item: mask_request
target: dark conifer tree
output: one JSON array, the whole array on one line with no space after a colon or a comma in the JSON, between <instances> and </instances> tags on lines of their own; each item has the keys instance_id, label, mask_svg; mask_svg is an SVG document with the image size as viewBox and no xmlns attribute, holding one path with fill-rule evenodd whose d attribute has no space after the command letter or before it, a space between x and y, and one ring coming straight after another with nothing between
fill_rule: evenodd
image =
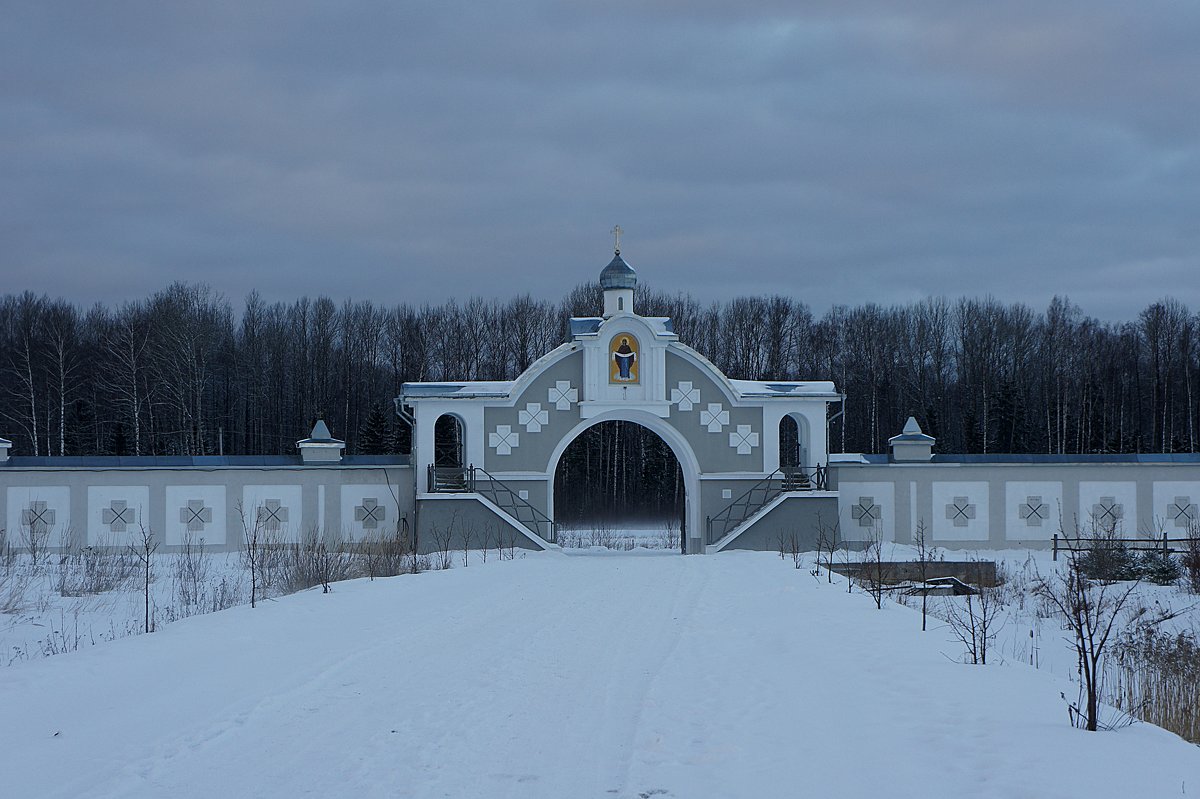
<instances>
[{"instance_id":1,"label":"dark conifer tree","mask_svg":"<svg viewBox=\"0 0 1200 799\"><path fill-rule=\"evenodd\" d=\"M114 427L108 441L107 454L117 456L126 456L130 454L130 449L124 422L117 422Z\"/></svg>"},{"instance_id":2,"label":"dark conifer tree","mask_svg":"<svg viewBox=\"0 0 1200 799\"><path fill-rule=\"evenodd\" d=\"M388 454L391 447L391 437L387 417L379 403L375 403L371 407L365 423L359 434L358 443L358 453L365 455L379 455Z\"/></svg>"}]
</instances>

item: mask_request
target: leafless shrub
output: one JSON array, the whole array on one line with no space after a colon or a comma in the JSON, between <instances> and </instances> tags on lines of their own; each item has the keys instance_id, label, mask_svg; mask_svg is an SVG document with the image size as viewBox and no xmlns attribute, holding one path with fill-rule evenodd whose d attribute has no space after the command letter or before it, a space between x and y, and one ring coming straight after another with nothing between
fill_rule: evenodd
<instances>
[{"instance_id":1,"label":"leafless shrub","mask_svg":"<svg viewBox=\"0 0 1200 799\"><path fill-rule=\"evenodd\" d=\"M196 537L190 532L185 532L181 546L174 559L174 592L184 615L188 615L188 610L199 608L209 577L209 563L205 551L204 538Z\"/></svg>"},{"instance_id":2,"label":"leafless shrub","mask_svg":"<svg viewBox=\"0 0 1200 799\"><path fill-rule=\"evenodd\" d=\"M589 532L589 545L595 547L602 547L608 549L615 549L616 539L613 529L605 522L598 522L594 524Z\"/></svg>"},{"instance_id":3,"label":"leafless shrub","mask_svg":"<svg viewBox=\"0 0 1200 799\"><path fill-rule=\"evenodd\" d=\"M32 563L36 565L46 556L50 538L50 529L47 524L20 524L20 546L25 549L31 558Z\"/></svg>"},{"instance_id":4,"label":"leafless shrub","mask_svg":"<svg viewBox=\"0 0 1200 799\"><path fill-rule=\"evenodd\" d=\"M131 577L136 567L135 559L128 550L115 549L103 542L95 546L88 546L76 552L64 554L59 562L56 589L61 597L75 597L100 594L118 589Z\"/></svg>"},{"instance_id":5,"label":"leafless shrub","mask_svg":"<svg viewBox=\"0 0 1200 799\"><path fill-rule=\"evenodd\" d=\"M387 534L364 542L362 546L365 556L367 576L372 580L378 577L389 577L399 575L409 570L407 563L409 553L407 529L407 521L405 520Z\"/></svg>"},{"instance_id":6,"label":"leafless shrub","mask_svg":"<svg viewBox=\"0 0 1200 799\"><path fill-rule=\"evenodd\" d=\"M30 571L23 569L6 567L0 570L0 614L13 614L21 612L25 607L28 601L27 594L31 580Z\"/></svg>"},{"instance_id":7,"label":"leafless shrub","mask_svg":"<svg viewBox=\"0 0 1200 799\"><path fill-rule=\"evenodd\" d=\"M516 540L516 532L506 526L497 529L497 551L499 560L512 560L515 558Z\"/></svg>"},{"instance_id":8,"label":"leafless shrub","mask_svg":"<svg viewBox=\"0 0 1200 799\"><path fill-rule=\"evenodd\" d=\"M918 574L922 586L921 597L922 631L927 631L928 603L928 592L926 584L928 579L928 568L931 561L936 558L936 547L930 547L926 524L923 518L918 521L913 538L913 542L917 550Z\"/></svg>"},{"instance_id":9,"label":"leafless shrub","mask_svg":"<svg viewBox=\"0 0 1200 799\"><path fill-rule=\"evenodd\" d=\"M680 549L680 543L681 532L678 525L672 520L668 520L663 523L662 540L663 549L671 550Z\"/></svg>"},{"instance_id":10,"label":"leafless shrub","mask_svg":"<svg viewBox=\"0 0 1200 799\"><path fill-rule=\"evenodd\" d=\"M979 587L977 595L968 594L961 597L948 597L943 600L943 613L953 634L965 646L965 659L972 664L986 665L988 653L996 637L1003 626L1003 608L996 588Z\"/></svg>"},{"instance_id":11,"label":"leafless shrub","mask_svg":"<svg viewBox=\"0 0 1200 799\"><path fill-rule=\"evenodd\" d=\"M802 554L800 549L799 538L795 531L787 532L781 530L778 535L779 549L779 553L781 558L791 557L795 568L800 569L802 560Z\"/></svg>"},{"instance_id":12,"label":"leafless shrub","mask_svg":"<svg viewBox=\"0 0 1200 799\"><path fill-rule=\"evenodd\" d=\"M433 568L439 570L446 570L452 567L451 549L453 538L455 520L452 516L451 524L444 528L436 524L431 525L431 537L434 541Z\"/></svg>"},{"instance_id":13,"label":"leafless shrub","mask_svg":"<svg viewBox=\"0 0 1200 799\"><path fill-rule=\"evenodd\" d=\"M465 527L463 530L462 539L462 548L463 566L465 567L469 566L469 554L473 537L473 529L469 527Z\"/></svg>"},{"instance_id":14,"label":"leafless shrub","mask_svg":"<svg viewBox=\"0 0 1200 799\"><path fill-rule=\"evenodd\" d=\"M319 539L314 529L306 538L304 543L285 547L280 572L280 588L285 593L293 593L320 585L323 593L330 593L332 583L352 577L353 560L346 548L339 546L331 547Z\"/></svg>"},{"instance_id":15,"label":"leafless shrub","mask_svg":"<svg viewBox=\"0 0 1200 799\"><path fill-rule=\"evenodd\" d=\"M78 651L84 638L79 628L79 617L78 608L73 614L72 624L68 624L64 610L60 609L59 622L56 626L51 619L49 631L46 636L38 642L42 656L49 656Z\"/></svg>"},{"instance_id":16,"label":"leafless shrub","mask_svg":"<svg viewBox=\"0 0 1200 799\"><path fill-rule=\"evenodd\" d=\"M260 514L256 514L253 520L248 520L244 505L239 501L237 507L243 530L243 563L248 572L250 580L250 607L255 608L259 599L265 598L269 587L273 582L279 559L278 534L271 530L264 524Z\"/></svg>"},{"instance_id":17,"label":"leafless shrub","mask_svg":"<svg viewBox=\"0 0 1200 799\"><path fill-rule=\"evenodd\" d=\"M149 528L144 525L140 525L140 534L137 540L130 545L130 550L141 566L141 571L145 610L144 615L144 631L148 633L154 630L151 611L151 593L150 589L153 573L153 555L159 545Z\"/></svg>"},{"instance_id":18,"label":"leafless shrub","mask_svg":"<svg viewBox=\"0 0 1200 799\"><path fill-rule=\"evenodd\" d=\"M1082 709L1076 706L1070 707L1072 723L1094 732L1099 728L1099 705L1103 660L1107 653L1107 647L1119 622L1131 605L1131 598L1138 584L1136 581L1120 584L1088 580L1081 565L1082 558L1080 550L1069 549L1065 567L1047 577L1035 579L1034 594L1061 618L1072 634L1072 645L1078 659ZM1146 612L1145 607L1134 611L1128 623L1133 623Z\"/></svg>"},{"instance_id":19,"label":"leafless shrub","mask_svg":"<svg viewBox=\"0 0 1200 799\"><path fill-rule=\"evenodd\" d=\"M861 568L859 572L859 580L875 602L878 609L882 609L882 600L886 592L888 583L891 575L891 570L884 557L884 538L882 530L878 524L871 528L860 556Z\"/></svg>"},{"instance_id":20,"label":"leafless shrub","mask_svg":"<svg viewBox=\"0 0 1200 799\"><path fill-rule=\"evenodd\" d=\"M817 561L814 571L814 576L819 576L820 558L822 550L827 553L826 567L828 583L832 583L833 565L834 554L839 544L840 522L835 520L832 525L827 525L824 521L822 515L818 511L816 523L818 548L817 555Z\"/></svg>"},{"instance_id":21,"label":"leafless shrub","mask_svg":"<svg viewBox=\"0 0 1200 799\"><path fill-rule=\"evenodd\" d=\"M207 606L210 612L215 612L243 604L242 585L238 582L233 581L223 575L220 580L214 585L208 595Z\"/></svg>"}]
</instances>

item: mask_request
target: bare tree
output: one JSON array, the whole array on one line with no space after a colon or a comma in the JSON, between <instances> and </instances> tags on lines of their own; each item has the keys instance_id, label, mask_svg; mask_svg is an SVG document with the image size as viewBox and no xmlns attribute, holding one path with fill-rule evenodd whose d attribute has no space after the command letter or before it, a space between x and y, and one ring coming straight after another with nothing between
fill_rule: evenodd
<instances>
[{"instance_id":1,"label":"bare tree","mask_svg":"<svg viewBox=\"0 0 1200 799\"><path fill-rule=\"evenodd\" d=\"M885 559L884 547L885 539L880 525L877 523L871 528L860 556L861 557L859 578L875 602L878 609L882 609L882 600L887 590L891 575L891 566Z\"/></svg>"},{"instance_id":2,"label":"bare tree","mask_svg":"<svg viewBox=\"0 0 1200 799\"><path fill-rule=\"evenodd\" d=\"M929 544L926 523L922 517L917 523L913 538L913 543L917 550L918 575L922 586L921 594L922 600L921 610L922 614L922 632L927 630L928 582L928 570L929 564L935 555L934 550Z\"/></svg>"},{"instance_id":3,"label":"bare tree","mask_svg":"<svg viewBox=\"0 0 1200 799\"><path fill-rule=\"evenodd\" d=\"M1082 687L1085 693L1085 707L1080 713L1085 730L1094 731L1098 729L1100 686L1103 661L1114 632L1130 607L1137 582L1107 583L1089 580L1083 572L1080 549L1070 548L1063 568L1046 577L1037 576L1033 592L1063 619L1072 634L1072 646L1077 655ZM1135 619L1146 611L1142 608L1132 611Z\"/></svg>"},{"instance_id":4,"label":"bare tree","mask_svg":"<svg viewBox=\"0 0 1200 799\"><path fill-rule=\"evenodd\" d=\"M827 581L832 584L833 564L834 555L839 543L840 522L836 518L832 525L826 524L820 512L818 512L816 521L818 549L817 554L817 566L819 570L821 550L827 551Z\"/></svg>"},{"instance_id":5,"label":"bare tree","mask_svg":"<svg viewBox=\"0 0 1200 799\"><path fill-rule=\"evenodd\" d=\"M996 588L979 586L976 593L968 593L962 597L949 597L944 600L944 612L951 631L966 649L966 656L972 664L986 665L989 648L1003 626L1003 608Z\"/></svg>"},{"instance_id":6,"label":"bare tree","mask_svg":"<svg viewBox=\"0 0 1200 799\"><path fill-rule=\"evenodd\" d=\"M153 573L153 556L159 545L152 532L149 528L143 524L138 527L140 535L136 541L128 546L141 567L144 599L144 631L148 633L153 631L151 609L151 594L150 589Z\"/></svg>"},{"instance_id":7,"label":"bare tree","mask_svg":"<svg viewBox=\"0 0 1200 799\"><path fill-rule=\"evenodd\" d=\"M240 499L237 503L237 510L243 530L243 547L242 552L243 562L248 571L250 579L250 593L251 607L255 609L259 594L259 574L264 552L265 530L261 519L256 512L254 521L248 521L244 505Z\"/></svg>"}]
</instances>

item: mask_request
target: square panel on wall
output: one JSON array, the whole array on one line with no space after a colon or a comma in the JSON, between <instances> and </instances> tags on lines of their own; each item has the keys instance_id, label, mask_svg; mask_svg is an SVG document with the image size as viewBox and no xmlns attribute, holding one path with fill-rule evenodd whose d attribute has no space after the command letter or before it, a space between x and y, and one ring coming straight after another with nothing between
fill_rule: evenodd
<instances>
[{"instance_id":1,"label":"square panel on wall","mask_svg":"<svg viewBox=\"0 0 1200 799\"><path fill-rule=\"evenodd\" d=\"M1006 539L1013 541L1047 541L1060 531L1060 523L1063 519L1064 511L1062 504L1062 483L1050 481L1011 481L1006 483L1004 512Z\"/></svg>"},{"instance_id":2,"label":"square panel on wall","mask_svg":"<svg viewBox=\"0 0 1200 799\"><path fill-rule=\"evenodd\" d=\"M398 504L387 484L363 485L342 485L340 497L339 534L344 541L359 541L395 535L399 518Z\"/></svg>"},{"instance_id":3,"label":"square panel on wall","mask_svg":"<svg viewBox=\"0 0 1200 799\"><path fill-rule=\"evenodd\" d=\"M143 528L160 535L160 531L154 530L149 514L149 486L89 486L87 492L88 501L87 522L87 541L89 546L112 547L127 547L140 540Z\"/></svg>"},{"instance_id":4,"label":"square panel on wall","mask_svg":"<svg viewBox=\"0 0 1200 799\"><path fill-rule=\"evenodd\" d=\"M22 549L28 547L30 535L42 546L60 547L69 545L73 530L71 525L70 488L63 486L23 486L7 488L6 532L8 545Z\"/></svg>"},{"instance_id":5,"label":"square panel on wall","mask_svg":"<svg viewBox=\"0 0 1200 799\"><path fill-rule=\"evenodd\" d=\"M1073 520L1064 520L1067 534L1073 537L1077 535L1088 536L1099 534L1114 533L1122 537L1135 537L1138 532L1136 482L1121 482L1081 481L1079 485L1079 506L1077 518Z\"/></svg>"},{"instance_id":6,"label":"square panel on wall","mask_svg":"<svg viewBox=\"0 0 1200 799\"><path fill-rule=\"evenodd\" d=\"M1152 517L1156 531L1167 533L1169 537L1189 536L1189 532L1200 529L1200 482L1165 481L1153 483L1153 500Z\"/></svg>"},{"instance_id":7,"label":"square panel on wall","mask_svg":"<svg viewBox=\"0 0 1200 799\"><path fill-rule=\"evenodd\" d=\"M876 528L882 532L884 540L895 541L895 484L890 482L844 482L839 485L839 519L841 539L847 541L865 541Z\"/></svg>"},{"instance_id":8,"label":"square panel on wall","mask_svg":"<svg viewBox=\"0 0 1200 799\"><path fill-rule=\"evenodd\" d=\"M965 482L933 482L932 487L932 505L930 523L933 541L987 541L989 537L989 483L984 481Z\"/></svg>"},{"instance_id":9,"label":"square panel on wall","mask_svg":"<svg viewBox=\"0 0 1200 799\"><path fill-rule=\"evenodd\" d=\"M206 545L222 545L227 542L226 519L226 488L222 485L172 485L165 488L165 544L178 546L188 540L195 544L202 542Z\"/></svg>"},{"instance_id":10,"label":"square panel on wall","mask_svg":"<svg viewBox=\"0 0 1200 799\"><path fill-rule=\"evenodd\" d=\"M298 543L312 532L303 527L302 506L302 491L300 485L248 485L243 488L242 506L240 510L241 524L252 531L256 529L260 534L281 542ZM236 535L245 536L245 530L238 530Z\"/></svg>"}]
</instances>

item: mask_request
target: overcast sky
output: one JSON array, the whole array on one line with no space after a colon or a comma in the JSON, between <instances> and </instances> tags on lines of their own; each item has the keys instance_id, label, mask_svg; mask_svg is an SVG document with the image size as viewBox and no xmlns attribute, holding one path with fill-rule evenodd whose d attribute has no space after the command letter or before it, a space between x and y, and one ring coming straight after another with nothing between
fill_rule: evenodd
<instances>
[{"instance_id":1,"label":"overcast sky","mask_svg":"<svg viewBox=\"0 0 1200 799\"><path fill-rule=\"evenodd\" d=\"M712 2L692 0L571 3L145 2L57 3L6 1L0 9L0 293L31 289L89 304L141 297L178 279L206 282L236 302L255 287L269 300L316 294L386 301L438 301L457 295L553 297L597 274L611 256L613 224L624 227L623 253L646 284L711 300L743 293L792 293L822 312L834 303L903 302L931 295L986 294L1043 307L1054 294L1067 294L1090 314L1113 320L1133 317L1146 303L1172 294L1200 311L1200 4L1193 2Z\"/></svg>"}]
</instances>

